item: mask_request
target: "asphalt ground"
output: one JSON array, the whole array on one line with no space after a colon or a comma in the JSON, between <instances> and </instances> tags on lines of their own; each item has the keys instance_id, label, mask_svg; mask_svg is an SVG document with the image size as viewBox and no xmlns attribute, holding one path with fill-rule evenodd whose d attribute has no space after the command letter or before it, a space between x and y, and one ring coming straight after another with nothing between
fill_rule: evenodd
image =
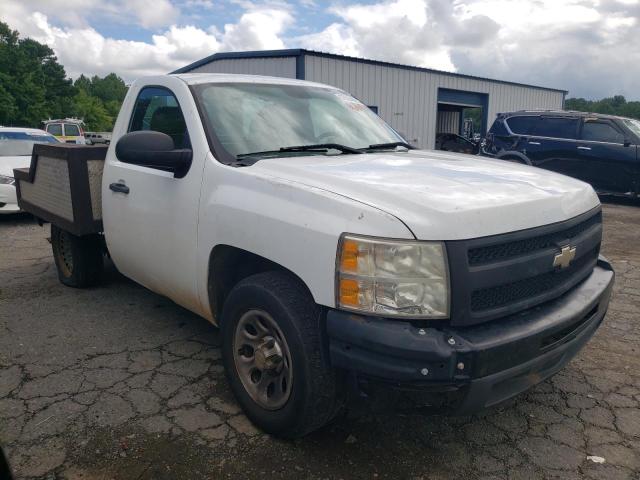
<instances>
[{"instance_id":1,"label":"asphalt ground","mask_svg":"<svg viewBox=\"0 0 640 480\"><path fill-rule=\"evenodd\" d=\"M228 389L221 366L218 331L206 321L123 277L110 266L104 285L88 290L69 289L58 282L45 228L41 228L28 216L0 217L0 440L18 478L67 479L216 479L221 478L402 479L640 479L640 205L605 204L604 208L605 236L602 252L611 259L618 276L608 318L587 347L560 373L517 398L478 416L457 418L393 414L344 418L300 441L280 441L255 429L240 411Z\"/></svg>"}]
</instances>

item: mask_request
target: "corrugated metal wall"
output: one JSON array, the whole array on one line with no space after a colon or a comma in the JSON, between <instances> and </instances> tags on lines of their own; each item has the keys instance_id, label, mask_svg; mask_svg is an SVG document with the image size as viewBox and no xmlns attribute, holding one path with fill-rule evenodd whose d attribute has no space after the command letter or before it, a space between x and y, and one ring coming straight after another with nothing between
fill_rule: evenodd
<instances>
[{"instance_id":1,"label":"corrugated metal wall","mask_svg":"<svg viewBox=\"0 0 640 480\"><path fill-rule=\"evenodd\" d=\"M437 113L436 133L452 133L459 134L460 126L460 112L452 111L441 111Z\"/></svg>"},{"instance_id":2,"label":"corrugated metal wall","mask_svg":"<svg viewBox=\"0 0 640 480\"><path fill-rule=\"evenodd\" d=\"M254 58L224 59L216 60L198 67L190 71L190 73L221 73L244 74L275 76L289 78L296 78L296 57L272 57L270 58Z\"/></svg>"},{"instance_id":3,"label":"corrugated metal wall","mask_svg":"<svg viewBox=\"0 0 640 480\"><path fill-rule=\"evenodd\" d=\"M344 89L368 105L378 106L380 116L393 126L396 130L405 134L408 140L422 148L434 148L437 114L437 103L438 87L489 94L488 125L491 125L497 113L525 109L562 109L563 97L562 92L500 83L487 80L479 80L430 72L419 71L324 57L307 54L305 58L305 79L328 84Z\"/></svg>"}]
</instances>

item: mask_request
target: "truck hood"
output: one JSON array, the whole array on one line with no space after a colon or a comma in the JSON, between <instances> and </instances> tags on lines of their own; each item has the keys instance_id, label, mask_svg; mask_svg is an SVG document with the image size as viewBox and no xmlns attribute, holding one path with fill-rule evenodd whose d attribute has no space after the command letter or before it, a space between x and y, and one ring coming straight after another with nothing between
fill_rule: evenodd
<instances>
[{"instance_id":1,"label":"truck hood","mask_svg":"<svg viewBox=\"0 0 640 480\"><path fill-rule=\"evenodd\" d=\"M563 221L585 212L599 205L598 197L589 185L573 178L529 166L475 156L441 152L412 150L408 152L390 152L358 155L312 156L264 159L249 167L257 174L266 175L329 191L375 207L393 215L405 223L419 240L453 240L474 238L510 232Z\"/></svg>"},{"instance_id":2,"label":"truck hood","mask_svg":"<svg viewBox=\"0 0 640 480\"><path fill-rule=\"evenodd\" d=\"M0 156L0 175L14 177L13 168L29 168L31 160L31 155L27 156Z\"/></svg>"}]
</instances>

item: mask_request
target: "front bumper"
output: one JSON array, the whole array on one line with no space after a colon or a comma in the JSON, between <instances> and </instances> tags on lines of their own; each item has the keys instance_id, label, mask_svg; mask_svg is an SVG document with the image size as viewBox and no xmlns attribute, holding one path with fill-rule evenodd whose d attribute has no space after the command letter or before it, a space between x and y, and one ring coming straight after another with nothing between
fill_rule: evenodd
<instances>
[{"instance_id":1,"label":"front bumper","mask_svg":"<svg viewBox=\"0 0 640 480\"><path fill-rule=\"evenodd\" d=\"M348 371L362 392L372 392L370 385L390 387L424 399L425 405L440 401L440 406L458 414L469 414L497 404L526 390L554 374L567 364L588 341L602 322L606 313L614 280L614 273L609 263L601 256L592 274L562 297L513 316L470 327L442 328L422 327L403 321L363 316L332 310L327 313L327 330L332 366ZM414 393L428 393L422 398Z\"/></svg>"}]
</instances>

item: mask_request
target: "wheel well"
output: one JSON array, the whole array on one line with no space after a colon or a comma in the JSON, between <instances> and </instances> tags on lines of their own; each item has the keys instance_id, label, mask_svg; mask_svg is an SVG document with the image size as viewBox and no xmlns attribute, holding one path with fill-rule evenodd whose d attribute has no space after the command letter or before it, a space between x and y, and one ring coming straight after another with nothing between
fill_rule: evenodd
<instances>
[{"instance_id":1,"label":"wheel well","mask_svg":"<svg viewBox=\"0 0 640 480\"><path fill-rule=\"evenodd\" d=\"M514 151L510 152L504 152L496 157L497 159L506 160L517 160L525 164L530 165L531 165L531 163L529 159L523 154L519 152L515 152Z\"/></svg>"},{"instance_id":2,"label":"wheel well","mask_svg":"<svg viewBox=\"0 0 640 480\"><path fill-rule=\"evenodd\" d=\"M300 277L281 265L257 254L235 247L227 245L216 245L210 254L208 274L208 296L211 311L215 319L219 320L225 300L235 285L243 279L255 274L267 271L283 271L289 273L304 285L308 292L308 288Z\"/></svg>"}]
</instances>

